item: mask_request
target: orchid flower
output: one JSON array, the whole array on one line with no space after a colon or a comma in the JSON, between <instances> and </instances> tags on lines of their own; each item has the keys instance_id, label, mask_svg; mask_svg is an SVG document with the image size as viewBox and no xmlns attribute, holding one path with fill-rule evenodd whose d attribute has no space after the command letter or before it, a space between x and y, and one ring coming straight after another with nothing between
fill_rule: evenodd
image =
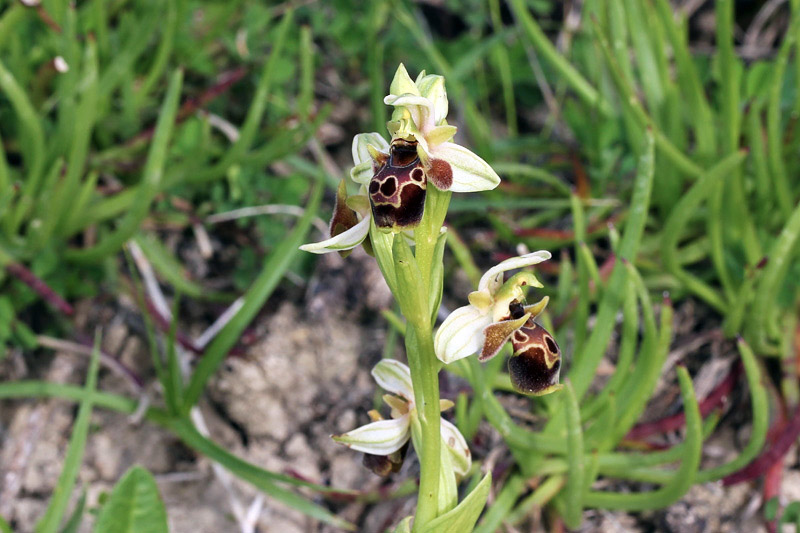
<instances>
[{"instance_id":1,"label":"orchid flower","mask_svg":"<svg viewBox=\"0 0 800 533\"><path fill-rule=\"evenodd\" d=\"M447 317L435 334L434 347L437 357L446 364L477 353L481 362L493 358L507 342L511 341L514 351L509 362L509 371L514 388L526 394L542 395L559 389L560 351L552 336L544 328L533 321L545 308L550 298L546 296L533 305L524 305L525 297L522 287L529 286L541 288L541 284L531 272L521 271L503 283L504 272L537 264L550 258L551 254L546 251L539 251L506 260L488 270L480 279L478 290L469 294L469 305L458 308Z\"/></svg>"},{"instance_id":2,"label":"orchid flower","mask_svg":"<svg viewBox=\"0 0 800 533\"><path fill-rule=\"evenodd\" d=\"M458 192L474 192L494 189L501 180L488 163L472 152L452 141L458 129L446 122L449 106L443 76L427 75L423 70L413 82L402 63L398 68L390 87L390 94L384 98L384 103L396 107L392 119L387 125L394 141L399 140L414 144L427 178L437 189Z\"/></svg>"},{"instance_id":3,"label":"orchid flower","mask_svg":"<svg viewBox=\"0 0 800 533\"><path fill-rule=\"evenodd\" d=\"M398 68L384 103L395 107L392 119L387 125L392 140L388 142L377 132L357 134L353 140L352 151L354 166L350 173L351 179L360 185L359 194L348 198L344 181L339 187L336 205L330 227L330 238L321 242L302 245L300 249L314 253L326 253L336 251L345 254L366 240L373 219L377 228L397 232L413 229L421 222L424 212L427 186L431 182L437 189L455 192L472 192L494 189L501 179L486 162L468 149L451 142L458 128L445 123L449 105L443 76L420 74L414 83L402 63Z\"/></svg>"},{"instance_id":4,"label":"orchid flower","mask_svg":"<svg viewBox=\"0 0 800 533\"><path fill-rule=\"evenodd\" d=\"M343 179L338 186L336 203L330 224L330 238L320 242L301 245L300 249L309 252L319 254L334 252L339 252L345 255L362 243L368 236L371 223L372 214L369 201L366 195L366 186L362 184L359 195L348 197L346 187L346 183ZM379 151L389 149L389 144L378 132L357 134L354 138L352 145L352 154L355 166L350 176L356 181L356 169L361 169L370 164L370 149Z\"/></svg>"},{"instance_id":5,"label":"orchid flower","mask_svg":"<svg viewBox=\"0 0 800 533\"><path fill-rule=\"evenodd\" d=\"M375 411L369 411L373 422L344 434L333 436L334 440L355 450L373 455L390 457L403 449L411 438L414 424L414 419L419 416L414 401L414 392L409 368L402 363L389 359L383 359L372 370L372 376L381 387L390 393L383 396L384 401L391 407L391 419L384 419ZM469 471L471 464L471 455L465 439L454 425L443 418L441 424L441 437L450 454L454 472L463 477ZM440 407L443 412L454 404L447 400L440 400Z\"/></svg>"}]
</instances>

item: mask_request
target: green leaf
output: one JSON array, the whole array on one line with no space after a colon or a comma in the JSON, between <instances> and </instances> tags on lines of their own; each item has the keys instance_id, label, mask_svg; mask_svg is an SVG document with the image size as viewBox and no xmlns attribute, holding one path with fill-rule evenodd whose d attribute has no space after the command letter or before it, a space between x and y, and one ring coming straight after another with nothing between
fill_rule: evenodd
<instances>
[{"instance_id":1,"label":"green leaf","mask_svg":"<svg viewBox=\"0 0 800 533\"><path fill-rule=\"evenodd\" d=\"M97 334L88 370L86 385L81 392L81 400L70 441L68 447L62 471L45 514L36 526L37 533L55 533L63 517L76 482L88 435L96 387L99 362L99 350L100 335Z\"/></svg>"},{"instance_id":2,"label":"green leaf","mask_svg":"<svg viewBox=\"0 0 800 533\"><path fill-rule=\"evenodd\" d=\"M157 194L161 191L163 174L179 104L179 100L183 77L183 70L176 70L171 77L167 92L163 102L143 172L140 185L133 206L124 216L114 232L110 234L93 247L80 249L74 248L66 251L65 256L68 260L82 263L95 262L115 252L130 238L137 232L142 221L148 213L151 204Z\"/></svg>"},{"instance_id":3,"label":"green leaf","mask_svg":"<svg viewBox=\"0 0 800 533\"><path fill-rule=\"evenodd\" d=\"M410 516L403 519L398 525L394 531L394 533L411 533L411 522L413 518Z\"/></svg>"},{"instance_id":4,"label":"green leaf","mask_svg":"<svg viewBox=\"0 0 800 533\"><path fill-rule=\"evenodd\" d=\"M157 486L151 473L141 467L135 466L128 471L114 488L110 498L103 507L97 520L94 531L99 533L168 533L167 517L164 505L159 495Z\"/></svg>"},{"instance_id":5,"label":"green leaf","mask_svg":"<svg viewBox=\"0 0 800 533\"><path fill-rule=\"evenodd\" d=\"M172 285L179 291L190 298L214 301L231 301L235 298L230 295L215 291L211 291L188 278L186 270L170 250L153 235L140 232L134 239L159 275Z\"/></svg>"},{"instance_id":6,"label":"green leaf","mask_svg":"<svg viewBox=\"0 0 800 533\"><path fill-rule=\"evenodd\" d=\"M0 533L13 533L13 532L10 526L7 521L5 521L1 516L0 518Z\"/></svg>"},{"instance_id":7,"label":"green leaf","mask_svg":"<svg viewBox=\"0 0 800 533\"><path fill-rule=\"evenodd\" d=\"M86 492L84 489L79 499L72 514L65 525L61 530L61 533L77 533L80 527L86 503Z\"/></svg>"},{"instance_id":8,"label":"green leaf","mask_svg":"<svg viewBox=\"0 0 800 533\"><path fill-rule=\"evenodd\" d=\"M491 473L487 473L486 475L470 494L457 506L447 513L428 523L422 533L468 533L472 531L485 505L491 485Z\"/></svg>"},{"instance_id":9,"label":"green leaf","mask_svg":"<svg viewBox=\"0 0 800 533\"><path fill-rule=\"evenodd\" d=\"M183 406L186 413L196 403L202 394L208 381L223 361L228 352L238 340L244 330L258 313L279 283L294 258L310 227L312 219L316 213L322 196L322 184L318 183L313 189L304 214L292 231L272 252L264 264L260 273L244 297L244 303L236 314L222 329L205 351L196 368L185 391Z\"/></svg>"}]
</instances>

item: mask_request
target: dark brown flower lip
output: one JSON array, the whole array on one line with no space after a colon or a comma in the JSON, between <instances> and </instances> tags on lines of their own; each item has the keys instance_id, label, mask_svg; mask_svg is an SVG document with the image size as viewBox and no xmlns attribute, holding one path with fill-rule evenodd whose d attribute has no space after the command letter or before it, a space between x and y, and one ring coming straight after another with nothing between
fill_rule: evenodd
<instances>
[{"instance_id":1,"label":"dark brown flower lip","mask_svg":"<svg viewBox=\"0 0 800 533\"><path fill-rule=\"evenodd\" d=\"M417 143L401 140L396 140L391 144L389 156L381 167L377 169L369 184L368 191L376 227L396 230L409 229L417 226L423 218L427 181L425 171L416 150Z\"/></svg>"},{"instance_id":2,"label":"dark brown flower lip","mask_svg":"<svg viewBox=\"0 0 800 533\"><path fill-rule=\"evenodd\" d=\"M561 353L557 343L547 330L530 319L527 324L519 329L510 337L514 351L508 362L508 369L512 384L515 390L524 394L538 395L547 393L559 386L559 380L561 364Z\"/></svg>"}]
</instances>

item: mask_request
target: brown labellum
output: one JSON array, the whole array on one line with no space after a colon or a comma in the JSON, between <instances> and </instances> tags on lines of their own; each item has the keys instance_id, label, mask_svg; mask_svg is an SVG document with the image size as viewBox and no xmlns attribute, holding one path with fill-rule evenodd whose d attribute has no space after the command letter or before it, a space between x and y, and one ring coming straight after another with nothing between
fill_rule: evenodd
<instances>
[{"instance_id":1,"label":"brown labellum","mask_svg":"<svg viewBox=\"0 0 800 533\"><path fill-rule=\"evenodd\" d=\"M515 390L524 394L535 395L543 395L560 389L559 380L561 364L561 355L559 347L550 333L541 326L530 320L527 324L516 331L511 338L514 351L508 362L508 368L512 384Z\"/></svg>"},{"instance_id":2,"label":"brown labellum","mask_svg":"<svg viewBox=\"0 0 800 533\"><path fill-rule=\"evenodd\" d=\"M329 227L330 237L334 237L354 227L359 222L355 211L347 206L347 197L346 184L345 180L341 180L337 190L336 203ZM338 253L343 257L347 257L353 250L345 250Z\"/></svg>"},{"instance_id":3,"label":"brown labellum","mask_svg":"<svg viewBox=\"0 0 800 533\"><path fill-rule=\"evenodd\" d=\"M364 454L362 463L367 468L377 475L383 477L389 476L390 474L399 472L403 464L409 445L408 441L402 448L386 456L368 454Z\"/></svg>"},{"instance_id":4,"label":"brown labellum","mask_svg":"<svg viewBox=\"0 0 800 533\"><path fill-rule=\"evenodd\" d=\"M423 216L427 181L424 169L417 153L417 143L398 139L392 143L388 159L376 171L370 182L368 189L374 220L377 227L398 230L414 228L419 224Z\"/></svg>"}]
</instances>

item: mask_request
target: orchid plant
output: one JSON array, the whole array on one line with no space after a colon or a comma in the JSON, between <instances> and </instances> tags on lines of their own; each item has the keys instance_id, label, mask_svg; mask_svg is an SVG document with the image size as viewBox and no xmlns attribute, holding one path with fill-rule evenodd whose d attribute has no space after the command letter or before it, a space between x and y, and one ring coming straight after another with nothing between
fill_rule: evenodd
<instances>
[{"instance_id":1,"label":"orchid plant","mask_svg":"<svg viewBox=\"0 0 800 533\"><path fill-rule=\"evenodd\" d=\"M393 360L382 360L371 372L379 385L389 393L383 399L390 408L390 418L385 419L376 411L369 412L372 422L333 439L367 455L364 463L382 475L398 470L409 441L413 444L421 465L419 493L412 531L471 531L486 501L491 478L489 473L459 505L457 483L471 469L471 456L465 439L454 425L440 417L453 403L439 398L438 374L442 366L477 352L481 361L496 356L508 341L515 349L508 363L513 385L522 393L540 395L559 390L560 351L552 336L532 320L547 306L547 297L526 306L524 287L542 287L532 272L520 272L504 282L506 271L532 266L551 257L545 250L507 260L491 269L482 277L477 290L469 295L469 305L456 310L445 320L434 337L434 327L442 296L444 247L447 233L444 221L452 193L476 192L494 189L501 179L486 161L453 141L458 128L447 123L448 100L443 76L422 73L413 81L401 63L383 102L395 108L387 127L390 137L388 141L379 133L361 133L354 138L352 148L353 164L350 177L358 186L358 194L348 195L346 181L339 184L328 240L304 245L300 249L314 253L338 252L344 256L361 244L375 258L407 322L405 342L409 366ZM397 526L397 532L411 530L411 516Z\"/></svg>"}]
</instances>

